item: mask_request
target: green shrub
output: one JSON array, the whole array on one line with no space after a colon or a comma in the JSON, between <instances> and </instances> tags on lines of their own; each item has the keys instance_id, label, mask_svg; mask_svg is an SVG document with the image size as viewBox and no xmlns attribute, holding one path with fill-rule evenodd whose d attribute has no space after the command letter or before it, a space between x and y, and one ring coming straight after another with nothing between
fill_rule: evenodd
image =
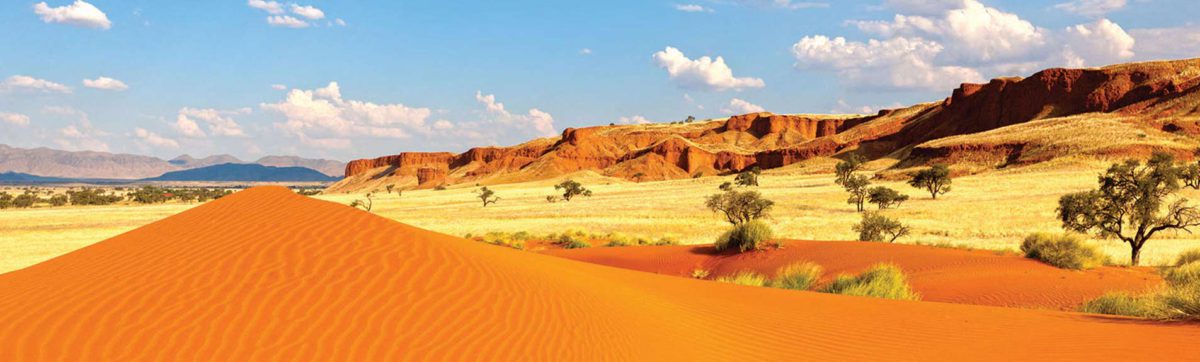
<instances>
[{"instance_id":1,"label":"green shrub","mask_svg":"<svg viewBox=\"0 0 1200 362\"><path fill-rule=\"evenodd\" d=\"M919 295L912 290L907 281L907 277L900 268L893 264L876 264L858 276L840 275L821 291L828 293L902 300L920 300Z\"/></svg>"},{"instance_id":2,"label":"green shrub","mask_svg":"<svg viewBox=\"0 0 1200 362\"><path fill-rule=\"evenodd\" d=\"M1195 250L1190 250L1183 253L1179 256L1174 266L1182 266L1189 263L1200 261L1200 249L1193 249Z\"/></svg>"},{"instance_id":3,"label":"green shrub","mask_svg":"<svg viewBox=\"0 0 1200 362\"><path fill-rule=\"evenodd\" d=\"M1167 269L1163 274L1164 279L1169 286L1185 288L1189 287L1195 289L1200 290L1200 263L1188 263L1182 266Z\"/></svg>"},{"instance_id":4,"label":"green shrub","mask_svg":"<svg viewBox=\"0 0 1200 362\"><path fill-rule=\"evenodd\" d=\"M1081 312L1091 313L1126 316L1146 318L1159 318L1161 308L1151 296L1138 296L1132 295L1126 292L1109 292L1101 296L1082 305Z\"/></svg>"},{"instance_id":5,"label":"green shrub","mask_svg":"<svg viewBox=\"0 0 1200 362\"><path fill-rule=\"evenodd\" d=\"M662 237L650 243L649 245L656 246L674 245L678 245L680 243L676 239L669 237Z\"/></svg>"},{"instance_id":6,"label":"green shrub","mask_svg":"<svg viewBox=\"0 0 1200 362\"><path fill-rule=\"evenodd\" d=\"M896 239L909 235L911 231L910 227L901 223L897 220L886 216L878 212L869 211L862 214L862 218L860 222L852 226L852 230L859 232L859 241L895 242Z\"/></svg>"},{"instance_id":7,"label":"green shrub","mask_svg":"<svg viewBox=\"0 0 1200 362\"><path fill-rule=\"evenodd\" d=\"M727 249L735 249L740 252L744 252L750 250L756 250L760 248L760 244L773 237L773 233L770 226L760 221L752 221L735 225L728 231L722 234L715 242L714 247L719 251L723 251Z\"/></svg>"},{"instance_id":8,"label":"green shrub","mask_svg":"<svg viewBox=\"0 0 1200 362\"><path fill-rule=\"evenodd\" d=\"M771 282L771 286L777 288L799 290L809 290L818 282L824 270L819 265L809 262L791 264L780 268L776 273L775 279Z\"/></svg>"},{"instance_id":9,"label":"green shrub","mask_svg":"<svg viewBox=\"0 0 1200 362\"><path fill-rule=\"evenodd\" d=\"M1102 265L1107 262L1107 258L1094 247L1085 244L1076 236L1069 234L1034 233L1026 237L1020 248L1022 252L1027 258L1036 259L1060 268L1078 270L1090 269Z\"/></svg>"},{"instance_id":10,"label":"green shrub","mask_svg":"<svg viewBox=\"0 0 1200 362\"><path fill-rule=\"evenodd\" d=\"M570 249L583 248L591 247L591 244L587 242L582 240L579 236L575 235L567 234L562 234L555 243L566 249Z\"/></svg>"},{"instance_id":11,"label":"green shrub","mask_svg":"<svg viewBox=\"0 0 1200 362\"><path fill-rule=\"evenodd\" d=\"M740 272L730 276L725 276L717 278L715 281L749 286L756 286L760 287L766 285L766 278L759 274L751 272Z\"/></svg>"}]
</instances>

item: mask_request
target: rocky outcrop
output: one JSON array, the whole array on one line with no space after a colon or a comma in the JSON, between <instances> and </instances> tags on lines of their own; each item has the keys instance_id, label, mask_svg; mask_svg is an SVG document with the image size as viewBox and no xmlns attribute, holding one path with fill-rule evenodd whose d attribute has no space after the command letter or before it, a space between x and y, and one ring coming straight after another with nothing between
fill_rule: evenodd
<instances>
[{"instance_id":1,"label":"rocky outcrop","mask_svg":"<svg viewBox=\"0 0 1200 362\"><path fill-rule=\"evenodd\" d=\"M416 176L418 169L426 167L448 169L454 154L446 152L431 153L419 152L407 152L396 155L381 157L373 159L355 160L348 163L346 167L346 177L351 177L359 175L376 168L387 167L394 169L389 173L399 176Z\"/></svg>"},{"instance_id":2,"label":"rocky outcrop","mask_svg":"<svg viewBox=\"0 0 1200 362\"><path fill-rule=\"evenodd\" d=\"M447 183L447 169L439 168L418 168L416 175L418 182L418 188L431 188Z\"/></svg>"}]
</instances>

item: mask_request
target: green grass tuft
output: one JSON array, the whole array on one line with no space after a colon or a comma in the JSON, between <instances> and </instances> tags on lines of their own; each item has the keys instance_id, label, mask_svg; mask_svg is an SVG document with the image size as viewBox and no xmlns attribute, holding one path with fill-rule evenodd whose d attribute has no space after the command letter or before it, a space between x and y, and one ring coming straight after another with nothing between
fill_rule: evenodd
<instances>
[{"instance_id":1,"label":"green grass tuft","mask_svg":"<svg viewBox=\"0 0 1200 362\"><path fill-rule=\"evenodd\" d=\"M795 263L780 268L776 273L776 277L770 284L771 287L796 290L808 290L817 284L823 272L823 268L815 263L807 262Z\"/></svg>"},{"instance_id":2,"label":"green grass tuft","mask_svg":"<svg viewBox=\"0 0 1200 362\"><path fill-rule=\"evenodd\" d=\"M1194 249L1192 250L1186 251L1180 254L1177 259L1174 265L1177 266L1183 266L1183 265L1195 262L1200 261L1200 249Z\"/></svg>"},{"instance_id":3,"label":"green grass tuft","mask_svg":"<svg viewBox=\"0 0 1200 362\"><path fill-rule=\"evenodd\" d=\"M715 249L719 251L736 249L740 252L760 249L763 243L773 237L773 233L770 226L758 220L736 225L721 235L714 244Z\"/></svg>"},{"instance_id":4,"label":"green grass tuft","mask_svg":"<svg viewBox=\"0 0 1200 362\"><path fill-rule=\"evenodd\" d=\"M1026 237L1020 248L1027 258L1036 259L1057 267L1065 269L1082 270L1091 269L1106 263L1108 259L1095 247L1085 244L1076 236L1069 234L1034 233Z\"/></svg>"},{"instance_id":5,"label":"green grass tuft","mask_svg":"<svg viewBox=\"0 0 1200 362\"><path fill-rule=\"evenodd\" d=\"M720 277L715 280L719 282L729 283L747 286L754 286L761 287L766 285L767 279L760 274L752 272L740 272L733 275Z\"/></svg>"},{"instance_id":6,"label":"green grass tuft","mask_svg":"<svg viewBox=\"0 0 1200 362\"><path fill-rule=\"evenodd\" d=\"M820 291L836 294L873 297L887 299L906 300L919 300L920 296L912 290L908 283L907 277L900 268L892 264L877 264L858 276L840 275L832 282Z\"/></svg>"}]
</instances>

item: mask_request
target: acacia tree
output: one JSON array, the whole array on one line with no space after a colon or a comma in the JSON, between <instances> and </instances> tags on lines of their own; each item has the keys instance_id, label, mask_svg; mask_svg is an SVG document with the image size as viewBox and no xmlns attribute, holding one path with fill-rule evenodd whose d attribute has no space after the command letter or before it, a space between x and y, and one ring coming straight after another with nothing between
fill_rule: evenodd
<instances>
[{"instance_id":1,"label":"acacia tree","mask_svg":"<svg viewBox=\"0 0 1200 362\"><path fill-rule=\"evenodd\" d=\"M1177 198L1168 203L1168 198L1179 191L1181 174L1186 170L1176 166L1172 156L1165 153L1156 153L1143 165L1137 160L1127 160L1123 163L1111 165L1098 179L1099 189L1068 194L1060 198L1057 213L1064 229L1085 233L1092 232L1103 238L1116 238L1130 245L1131 251L1130 265L1139 265L1141 251L1146 242L1157 233L1164 230L1182 230L1190 232L1189 228L1200 225L1200 212L1194 206L1188 206L1186 198Z\"/></svg>"},{"instance_id":2,"label":"acacia tree","mask_svg":"<svg viewBox=\"0 0 1200 362\"><path fill-rule=\"evenodd\" d=\"M869 203L877 204L878 208L882 210L893 207L899 207L903 202L908 200L909 196L900 193L893 189L881 186L869 188L867 198Z\"/></svg>"},{"instance_id":3,"label":"acacia tree","mask_svg":"<svg viewBox=\"0 0 1200 362\"><path fill-rule=\"evenodd\" d=\"M754 166L747 170L740 172L735 178L735 183L740 186L759 186L758 180L761 170L758 166Z\"/></svg>"},{"instance_id":4,"label":"acacia tree","mask_svg":"<svg viewBox=\"0 0 1200 362\"><path fill-rule=\"evenodd\" d=\"M952 180L950 176L950 171L946 165L939 164L924 170L918 171L909 182L910 186L927 190L934 200L940 194L944 194L950 191Z\"/></svg>"},{"instance_id":5,"label":"acacia tree","mask_svg":"<svg viewBox=\"0 0 1200 362\"><path fill-rule=\"evenodd\" d=\"M910 227L901 223L897 220L885 216L878 212L866 212L862 214L862 220L853 226L853 230L859 233L859 241L886 241L894 243L896 239L910 234Z\"/></svg>"},{"instance_id":6,"label":"acacia tree","mask_svg":"<svg viewBox=\"0 0 1200 362\"><path fill-rule=\"evenodd\" d=\"M499 199L499 197L493 195L496 193L485 186L475 191L478 198L480 198L483 204L483 207L485 207L489 204L497 202Z\"/></svg>"},{"instance_id":7,"label":"acacia tree","mask_svg":"<svg viewBox=\"0 0 1200 362\"><path fill-rule=\"evenodd\" d=\"M841 183L845 190L851 194L846 203L848 203L856 206L857 211L861 212L864 211L864 205L869 193L868 189L870 182L866 176L862 175L853 175Z\"/></svg>"},{"instance_id":8,"label":"acacia tree","mask_svg":"<svg viewBox=\"0 0 1200 362\"><path fill-rule=\"evenodd\" d=\"M591 191L585 188L578 182L568 179L553 187L557 190L563 190L562 200L569 202L573 197L583 195L581 196L589 197L593 194Z\"/></svg>"},{"instance_id":9,"label":"acacia tree","mask_svg":"<svg viewBox=\"0 0 1200 362\"><path fill-rule=\"evenodd\" d=\"M842 186L853 174L861 169L865 162L865 158L857 153L850 153L845 160L838 163L835 168L835 183Z\"/></svg>"},{"instance_id":10,"label":"acacia tree","mask_svg":"<svg viewBox=\"0 0 1200 362\"><path fill-rule=\"evenodd\" d=\"M706 207L715 212L719 212L723 213L727 221L734 225L740 225L761 218L768 217L770 210L773 206L774 202L770 200L762 198L761 194L756 191L740 191L732 190L723 193L711 195L707 198L705 203Z\"/></svg>"}]
</instances>

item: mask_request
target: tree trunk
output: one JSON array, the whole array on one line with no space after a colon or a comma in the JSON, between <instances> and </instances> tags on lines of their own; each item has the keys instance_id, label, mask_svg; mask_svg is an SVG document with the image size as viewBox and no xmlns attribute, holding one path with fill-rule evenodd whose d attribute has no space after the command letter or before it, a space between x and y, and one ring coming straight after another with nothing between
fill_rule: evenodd
<instances>
[{"instance_id":1,"label":"tree trunk","mask_svg":"<svg viewBox=\"0 0 1200 362\"><path fill-rule=\"evenodd\" d=\"M1131 243L1131 266L1138 266L1140 262L1140 254L1142 246L1142 243L1135 244Z\"/></svg>"}]
</instances>

